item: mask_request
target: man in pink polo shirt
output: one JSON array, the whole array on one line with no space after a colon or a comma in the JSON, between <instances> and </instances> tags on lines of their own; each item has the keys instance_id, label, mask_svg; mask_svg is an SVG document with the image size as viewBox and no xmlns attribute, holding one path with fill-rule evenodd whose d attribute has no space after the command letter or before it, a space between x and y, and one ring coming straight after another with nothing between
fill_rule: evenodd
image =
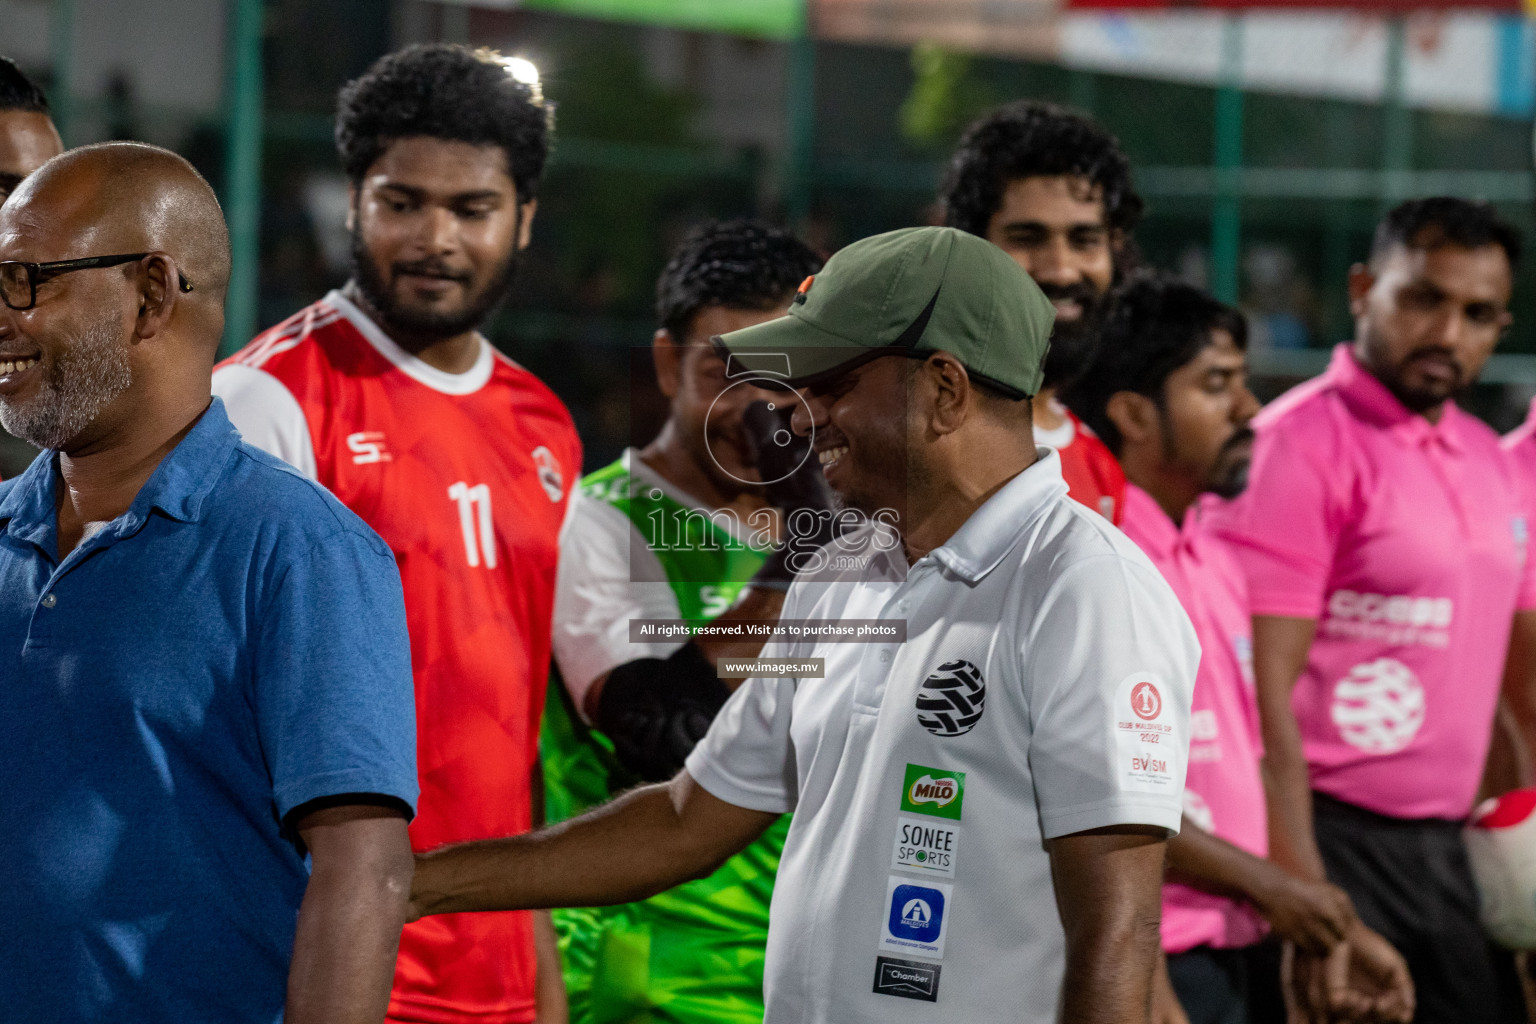
<instances>
[{"instance_id":1,"label":"man in pink polo shirt","mask_svg":"<svg viewBox=\"0 0 1536 1024\"><path fill-rule=\"evenodd\" d=\"M1477 921L1477 899L1460 836L1483 770L1515 610L1536 607L1536 583L1526 569L1526 517L1515 476L1492 430L1458 408L1453 398L1475 380L1511 319L1507 308L1520 237L1485 204L1437 197L1403 203L1377 229L1369 263L1352 268L1349 283L1357 340L1336 348L1328 372L1288 393L1259 414L1250 486L1221 522L1245 566L1254 616L1255 665L1270 799L1270 855L1292 870L1312 878L1328 877L1348 891L1362 920L1390 940L1407 959L1417 994L1419 1022L1524 1022L1525 1014L1511 960L1488 944Z\"/></svg>"},{"instance_id":2,"label":"man in pink polo shirt","mask_svg":"<svg viewBox=\"0 0 1536 1024\"><path fill-rule=\"evenodd\" d=\"M1192 1024L1253 1024L1285 1021L1277 944L1260 944L1272 927L1276 934L1319 956L1339 944L1356 920L1346 893L1329 883L1299 878L1269 860L1258 712L1253 690L1251 630L1246 579L1230 548L1208 528L1209 509L1241 493L1247 480L1253 434L1247 425L1260 406L1246 384L1246 325L1241 314L1188 284L1145 276L1122 287L1107 318L1097 359L1065 398L1116 455L1127 478L1123 530L1153 561L1178 596L1195 627L1203 651L1193 697L1191 744L1181 833L1168 844L1169 881L1163 889L1162 937L1172 988Z\"/></svg>"},{"instance_id":3,"label":"man in pink polo shirt","mask_svg":"<svg viewBox=\"0 0 1536 1024\"><path fill-rule=\"evenodd\" d=\"M1523 609L1515 615L1506 662L1503 693L1506 716L1495 730L1488 767L1483 788L1496 794L1518 786L1529 776L1528 766L1521 764L1522 753L1536 752L1536 611ZM1504 437L1502 444L1526 496L1524 505L1528 518L1536 508L1536 399L1532 399L1526 422ZM1519 736L1519 743L1512 742L1514 736Z\"/></svg>"}]
</instances>

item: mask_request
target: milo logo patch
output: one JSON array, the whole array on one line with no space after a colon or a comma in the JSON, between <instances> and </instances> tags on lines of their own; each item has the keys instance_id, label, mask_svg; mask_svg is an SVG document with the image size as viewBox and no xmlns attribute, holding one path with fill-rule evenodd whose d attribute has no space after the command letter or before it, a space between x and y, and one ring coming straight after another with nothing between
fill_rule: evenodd
<instances>
[{"instance_id":1,"label":"milo logo patch","mask_svg":"<svg viewBox=\"0 0 1536 1024\"><path fill-rule=\"evenodd\" d=\"M946 806L957 798L959 794L958 786L953 779L946 778L935 780L930 775L924 774L912 784L908 791L908 800L914 805L928 803L932 803L942 807Z\"/></svg>"},{"instance_id":2,"label":"milo logo patch","mask_svg":"<svg viewBox=\"0 0 1536 1024\"><path fill-rule=\"evenodd\" d=\"M901 798L901 811L958 821L962 819L965 773L945 771L921 765L907 764Z\"/></svg>"}]
</instances>

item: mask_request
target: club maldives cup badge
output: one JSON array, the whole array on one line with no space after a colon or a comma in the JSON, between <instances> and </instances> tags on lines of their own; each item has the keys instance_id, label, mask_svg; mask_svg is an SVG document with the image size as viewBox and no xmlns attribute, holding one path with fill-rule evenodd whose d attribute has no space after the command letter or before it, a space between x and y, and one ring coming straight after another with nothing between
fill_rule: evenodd
<instances>
[{"instance_id":1,"label":"club maldives cup badge","mask_svg":"<svg viewBox=\"0 0 1536 1024\"><path fill-rule=\"evenodd\" d=\"M1113 711L1119 769L1123 787L1135 791L1177 795L1182 785L1182 754L1178 741L1176 716L1166 703L1172 693L1158 676L1148 673L1136 673L1125 678L1117 688Z\"/></svg>"},{"instance_id":2,"label":"club maldives cup badge","mask_svg":"<svg viewBox=\"0 0 1536 1024\"><path fill-rule=\"evenodd\" d=\"M906 768L899 808L904 812L957 821L961 821L964 796L965 773L937 769L909 763Z\"/></svg>"}]
</instances>

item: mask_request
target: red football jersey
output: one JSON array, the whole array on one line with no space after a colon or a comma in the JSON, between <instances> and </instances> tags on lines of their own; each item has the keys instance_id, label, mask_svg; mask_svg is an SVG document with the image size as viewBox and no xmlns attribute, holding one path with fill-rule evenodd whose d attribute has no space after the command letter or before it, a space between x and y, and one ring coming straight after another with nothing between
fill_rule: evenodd
<instances>
[{"instance_id":1,"label":"red football jersey","mask_svg":"<svg viewBox=\"0 0 1536 1024\"><path fill-rule=\"evenodd\" d=\"M1062 474L1069 487L1069 496L1102 515L1118 526L1122 519L1126 479L1117 459L1084 422L1062 405L1057 410L1065 416L1071 429L1071 438L1057 448L1061 461ZM1042 439L1041 443L1050 444L1050 440Z\"/></svg>"},{"instance_id":2,"label":"red football jersey","mask_svg":"<svg viewBox=\"0 0 1536 1024\"><path fill-rule=\"evenodd\" d=\"M581 446L567 408L540 380L484 343L476 367L463 374L444 374L404 351L345 297L335 292L263 334L215 370L214 387L244 437L318 479L374 528L395 552L404 588L416 690L420 800L410 831L414 849L525 832L531 825L530 787L549 666L558 535L581 464ZM522 913L440 915L405 926L389 1015L399 1021L499 1024L534 1020L535 966L531 915Z\"/></svg>"}]
</instances>

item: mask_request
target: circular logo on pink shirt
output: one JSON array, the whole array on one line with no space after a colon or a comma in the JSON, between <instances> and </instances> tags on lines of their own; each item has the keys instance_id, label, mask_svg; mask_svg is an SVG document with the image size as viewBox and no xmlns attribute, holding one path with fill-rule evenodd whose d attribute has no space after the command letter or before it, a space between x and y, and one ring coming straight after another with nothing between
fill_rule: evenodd
<instances>
[{"instance_id":1,"label":"circular logo on pink shirt","mask_svg":"<svg viewBox=\"0 0 1536 1024\"><path fill-rule=\"evenodd\" d=\"M1130 700L1133 712L1141 719L1150 721L1158 717L1162 708L1162 702L1160 694L1155 685L1148 681L1144 681L1137 684L1132 690Z\"/></svg>"},{"instance_id":2,"label":"circular logo on pink shirt","mask_svg":"<svg viewBox=\"0 0 1536 1024\"><path fill-rule=\"evenodd\" d=\"M1402 750L1410 743L1424 722L1426 701L1422 685L1413 671L1403 663L1391 658L1381 658L1354 667L1334 686L1331 717L1342 738L1354 747L1372 754L1387 754Z\"/></svg>"}]
</instances>

